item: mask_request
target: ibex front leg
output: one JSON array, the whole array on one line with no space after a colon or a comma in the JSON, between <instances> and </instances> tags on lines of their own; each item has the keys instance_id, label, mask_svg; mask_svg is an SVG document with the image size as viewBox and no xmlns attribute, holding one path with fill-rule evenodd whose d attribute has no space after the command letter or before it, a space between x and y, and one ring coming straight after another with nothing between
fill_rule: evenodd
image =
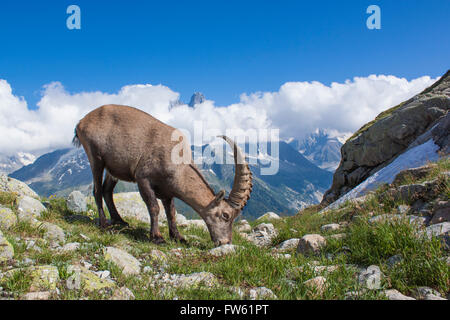
<instances>
[{"instance_id":1,"label":"ibex front leg","mask_svg":"<svg viewBox=\"0 0 450 320\"><path fill-rule=\"evenodd\" d=\"M157 199L148 179L144 178L145 179L138 179L137 182L140 194L146 205L148 209L150 216L151 220L151 224L150 237L152 242L156 244L160 244L165 243L165 241L160 232L158 223L159 207Z\"/></svg>"},{"instance_id":2,"label":"ibex front leg","mask_svg":"<svg viewBox=\"0 0 450 320\"><path fill-rule=\"evenodd\" d=\"M179 232L177 228L176 221L176 212L174 204L174 199L172 198L163 198L162 201L163 204L165 209L168 222L169 230L169 234L172 240L179 241L186 244L186 240L184 238Z\"/></svg>"}]
</instances>

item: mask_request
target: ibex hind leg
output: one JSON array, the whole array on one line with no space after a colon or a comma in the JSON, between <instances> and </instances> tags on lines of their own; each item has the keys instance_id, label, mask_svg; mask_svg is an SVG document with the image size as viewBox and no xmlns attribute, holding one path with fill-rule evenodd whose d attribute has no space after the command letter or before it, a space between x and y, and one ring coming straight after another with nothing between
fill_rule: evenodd
<instances>
[{"instance_id":1,"label":"ibex hind leg","mask_svg":"<svg viewBox=\"0 0 450 320\"><path fill-rule=\"evenodd\" d=\"M137 179L137 183L140 194L148 209L150 216L151 220L151 224L150 237L152 242L156 244L160 244L165 243L165 241L160 232L158 223L159 207L155 193L151 187L149 180L145 178L140 178L142 179Z\"/></svg>"},{"instance_id":2,"label":"ibex hind leg","mask_svg":"<svg viewBox=\"0 0 450 320\"><path fill-rule=\"evenodd\" d=\"M96 159L95 161L89 157L93 178L93 183L94 187L93 193L96 204L98 209L99 219L99 224L102 229L108 227L108 222L106 218L105 214L103 210L102 187L102 179L104 168L104 164L102 160Z\"/></svg>"},{"instance_id":3,"label":"ibex hind leg","mask_svg":"<svg viewBox=\"0 0 450 320\"><path fill-rule=\"evenodd\" d=\"M123 220L120 216L115 206L113 199L113 191L118 181L116 178L114 178L107 170L103 184L103 196L111 217L111 223L117 225L128 226L128 223Z\"/></svg>"},{"instance_id":4,"label":"ibex hind leg","mask_svg":"<svg viewBox=\"0 0 450 320\"><path fill-rule=\"evenodd\" d=\"M169 230L169 234L171 239L184 243L186 243L186 241L184 237L180 234L177 228L176 221L176 213L174 203L174 199L172 198L161 198L162 202L164 206L168 222Z\"/></svg>"}]
</instances>

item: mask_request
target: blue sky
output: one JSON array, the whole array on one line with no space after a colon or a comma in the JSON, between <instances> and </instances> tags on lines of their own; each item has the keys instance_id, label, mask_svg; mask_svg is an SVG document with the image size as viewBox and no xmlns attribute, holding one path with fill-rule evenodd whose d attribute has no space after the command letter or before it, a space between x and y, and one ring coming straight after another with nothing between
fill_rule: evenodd
<instances>
[{"instance_id":1,"label":"blue sky","mask_svg":"<svg viewBox=\"0 0 450 320\"><path fill-rule=\"evenodd\" d=\"M11 84L14 94L25 97L31 109L39 101L43 85L59 80L69 92L92 91L115 92L124 85L142 83L163 84L180 93L182 101L188 101L193 91L200 91L221 106L239 101L239 94L260 91L276 91L284 82L317 80L325 84L371 74L389 74L410 79L425 75L440 76L449 68L450 46L448 27L450 4L449 0L407 1L233 1L87 1L76 0L72 1L2 1L0 8L0 79L5 79ZM382 30L367 30L366 25L366 7L375 3L381 7ZM66 25L66 9L72 3L81 7L82 30L67 30Z\"/></svg>"}]
</instances>

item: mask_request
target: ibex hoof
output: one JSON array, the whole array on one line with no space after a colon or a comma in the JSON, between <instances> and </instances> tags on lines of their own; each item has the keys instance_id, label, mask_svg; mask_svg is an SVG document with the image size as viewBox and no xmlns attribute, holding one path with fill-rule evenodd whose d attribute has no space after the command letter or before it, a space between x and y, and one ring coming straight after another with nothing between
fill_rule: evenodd
<instances>
[{"instance_id":1,"label":"ibex hoof","mask_svg":"<svg viewBox=\"0 0 450 320\"><path fill-rule=\"evenodd\" d=\"M152 237L151 242L158 245L165 244L166 242L163 237Z\"/></svg>"},{"instance_id":2,"label":"ibex hoof","mask_svg":"<svg viewBox=\"0 0 450 320\"><path fill-rule=\"evenodd\" d=\"M114 225L117 225L125 227L128 227L129 225L128 223L123 220L112 220L112 222L110 222Z\"/></svg>"},{"instance_id":3,"label":"ibex hoof","mask_svg":"<svg viewBox=\"0 0 450 320\"><path fill-rule=\"evenodd\" d=\"M175 236L177 237L172 237L172 240L183 244L186 244L187 242L185 238L181 236Z\"/></svg>"}]
</instances>

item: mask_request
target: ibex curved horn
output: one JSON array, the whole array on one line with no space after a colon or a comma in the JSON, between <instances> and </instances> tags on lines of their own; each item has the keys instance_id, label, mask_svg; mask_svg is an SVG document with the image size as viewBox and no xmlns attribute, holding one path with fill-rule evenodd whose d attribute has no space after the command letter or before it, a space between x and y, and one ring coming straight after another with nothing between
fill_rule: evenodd
<instances>
[{"instance_id":1,"label":"ibex curved horn","mask_svg":"<svg viewBox=\"0 0 450 320\"><path fill-rule=\"evenodd\" d=\"M225 136L217 136L223 139L232 147L234 151L235 173L234 181L232 189L227 200L230 204L230 205L236 209L242 210L250 197L250 194L252 190L252 174L241 150L234 141L229 138Z\"/></svg>"}]
</instances>

